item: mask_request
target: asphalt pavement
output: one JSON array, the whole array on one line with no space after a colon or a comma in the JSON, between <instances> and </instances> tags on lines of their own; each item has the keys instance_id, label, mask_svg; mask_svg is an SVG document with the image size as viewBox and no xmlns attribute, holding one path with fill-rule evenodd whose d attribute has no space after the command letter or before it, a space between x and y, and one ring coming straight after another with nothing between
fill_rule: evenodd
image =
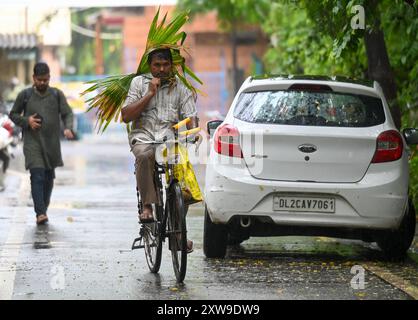
<instances>
[{"instance_id":1,"label":"asphalt pavement","mask_svg":"<svg viewBox=\"0 0 418 320\"><path fill-rule=\"evenodd\" d=\"M164 248L162 266L159 274L151 274L148 270L143 250L131 250L132 241L138 234L134 169L134 160L128 146L125 132L116 130L102 135L85 136L81 141L62 143L65 166L57 170L51 206L49 211L50 223L45 226L36 226L30 193L29 176L24 170L21 148L6 178L7 189L0 196L0 299L30 300L35 299L75 299L190 300L212 299L221 300L274 300L278 299L299 300L344 300L393 299L406 300L418 298L418 245L416 240L405 262L386 263L376 245L355 241L317 237L286 237L252 238L241 245L228 248L226 259L205 259L202 248L203 224L203 204L191 206L187 219L189 236L195 242L195 251L189 255L187 273L184 284L176 284L169 251ZM204 166L197 166L196 171L201 187L204 180Z\"/></svg>"}]
</instances>

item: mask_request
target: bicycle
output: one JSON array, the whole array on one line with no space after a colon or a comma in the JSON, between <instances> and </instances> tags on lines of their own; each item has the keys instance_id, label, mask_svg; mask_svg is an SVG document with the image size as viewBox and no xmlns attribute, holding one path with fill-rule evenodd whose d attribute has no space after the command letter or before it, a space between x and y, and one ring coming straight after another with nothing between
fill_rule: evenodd
<instances>
[{"instance_id":1,"label":"bicycle","mask_svg":"<svg viewBox=\"0 0 418 320\"><path fill-rule=\"evenodd\" d=\"M158 273L161 265L162 255L162 247L167 237L169 240L169 249L171 250L173 267L177 282L182 283L186 275L187 263L187 230L185 217L187 212L181 188L177 180L174 175L174 167L178 162L178 146L181 142L179 139L179 135L187 138L190 135L194 135L200 131L200 127L178 133L178 129L187 124L191 120L187 118L174 126L174 140L163 139L162 141L144 141L136 140L140 143L159 145L165 144L167 149L170 150L174 147L174 158L169 158L162 164L155 162L154 178L155 184L160 201L153 210L155 222L147 223L140 223L139 237L135 239L132 245L132 250L144 248L146 259L149 269L153 273ZM139 192L137 187L138 209L139 213L142 213L142 203L139 198ZM165 187L163 181L167 181Z\"/></svg>"}]
</instances>

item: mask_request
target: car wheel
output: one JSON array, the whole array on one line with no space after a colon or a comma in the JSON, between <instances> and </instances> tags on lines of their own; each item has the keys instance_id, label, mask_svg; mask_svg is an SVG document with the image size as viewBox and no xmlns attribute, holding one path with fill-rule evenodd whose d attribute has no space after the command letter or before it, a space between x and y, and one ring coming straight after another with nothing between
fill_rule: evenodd
<instances>
[{"instance_id":1,"label":"car wheel","mask_svg":"<svg viewBox=\"0 0 418 320\"><path fill-rule=\"evenodd\" d=\"M227 237L228 235L227 230L225 225L219 224L214 224L211 220L207 208L205 208L204 230L203 241L203 247L204 253L207 258L224 258L226 253L227 241Z\"/></svg>"},{"instance_id":2,"label":"car wheel","mask_svg":"<svg viewBox=\"0 0 418 320\"><path fill-rule=\"evenodd\" d=\"M408 204L405 215L398 229L394 231L387 232L383 234L378 238L377 243L385 255L389 260L399 260L405 257L407 252L413 241L415 235L416 217L415 213L415 209L411 200L409 198Z\"/></svg>"}]
</instances>

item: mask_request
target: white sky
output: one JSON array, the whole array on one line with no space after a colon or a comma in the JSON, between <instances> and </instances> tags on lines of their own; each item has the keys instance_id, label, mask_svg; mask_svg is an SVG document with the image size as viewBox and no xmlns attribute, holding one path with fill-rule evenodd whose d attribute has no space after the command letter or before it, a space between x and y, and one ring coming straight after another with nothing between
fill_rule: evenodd
<instances>
[{"instance_id":1,"label":"white sky","mask_svg":"<svg viewBox=\"0 0 418 320\"><path fill-rule=\"evenodd\" d=\"M177 1L175 0L57 0L53 1L49 0L0 0L0 6L31 6L66 7L103 7L136 6L161 5L175 5Z\"/></svg>"}]
</instances>

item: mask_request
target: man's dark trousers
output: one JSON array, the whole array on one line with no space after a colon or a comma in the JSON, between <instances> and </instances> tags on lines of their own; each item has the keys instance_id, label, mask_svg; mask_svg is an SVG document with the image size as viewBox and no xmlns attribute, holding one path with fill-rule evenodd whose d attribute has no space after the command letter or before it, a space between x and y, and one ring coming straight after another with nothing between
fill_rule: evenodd
<instances>
[{"instance_id":1,"label":"man's dark trousers","mask_svg":"<svg viewBox=\"0 0 418 320\"><path fill-rule=\"evenodd\" d=\"M54 169L49 170L42 168L34 168L30 169L31 179L31 189L34 206L37 217L42 214L46 214L49 205L53 187L55 175Z\"/></svg>"}]
</instances>

